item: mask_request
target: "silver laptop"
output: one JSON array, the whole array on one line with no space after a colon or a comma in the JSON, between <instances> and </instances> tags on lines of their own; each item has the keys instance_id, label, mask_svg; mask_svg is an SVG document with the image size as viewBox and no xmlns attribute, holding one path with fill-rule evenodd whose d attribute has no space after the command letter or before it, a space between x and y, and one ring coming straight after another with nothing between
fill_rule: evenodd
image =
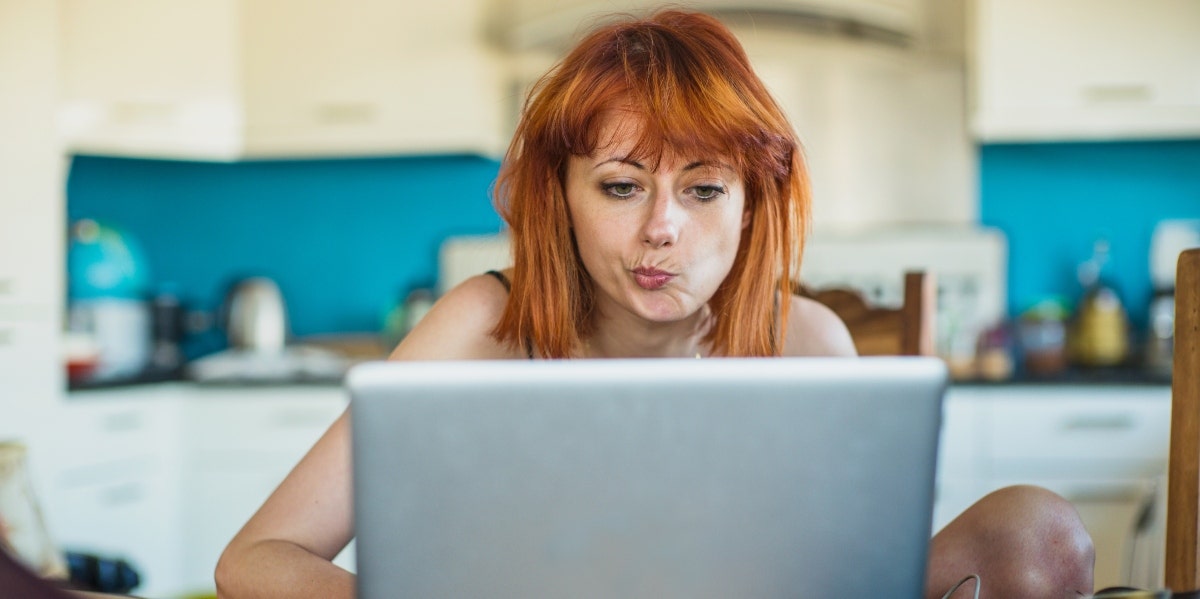
<instances>
[{"instance_id":1,"label":"silver laptop","mask_svg":"<svg viewBox=\"0 0 1200 599\"><path fill-rule=\"evenodd\" d=\"M354 368L348 377L352 414L359 598L668 598L921 597L931 524L936 452L947 371L934 358L777 358L371 363Z\"/></svg>"}]
</instances>

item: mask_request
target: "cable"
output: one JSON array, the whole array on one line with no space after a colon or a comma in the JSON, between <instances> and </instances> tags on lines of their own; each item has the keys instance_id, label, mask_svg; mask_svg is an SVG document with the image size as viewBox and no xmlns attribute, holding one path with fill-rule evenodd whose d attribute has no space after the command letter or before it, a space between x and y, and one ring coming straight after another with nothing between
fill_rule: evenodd
<instances>
[{"instance_id":1,"label":"cable","mask_svg":"<svg viewBox=\"0 0 1200 599\"><path fill-rule=\"evenodd\" d=\"M979 599L979 595L981 586L981 579L979 575L975 574L970 574L959 581L944 594L940 599L949 599L959 588L961 586L971 579L975 579L975 586L973 599Z\"/></svg>"}]
</instances>

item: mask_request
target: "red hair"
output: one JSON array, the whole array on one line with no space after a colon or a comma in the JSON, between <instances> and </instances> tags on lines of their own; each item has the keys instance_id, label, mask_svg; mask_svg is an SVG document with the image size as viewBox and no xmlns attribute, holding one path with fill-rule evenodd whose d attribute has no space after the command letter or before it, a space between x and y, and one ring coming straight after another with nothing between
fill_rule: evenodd
<instances>
[{"instance_id":1,"label":"red hair","mask_svg":"<svg viewBox=\"0 0 1200 599\"><path fill-rule=\"evenodd\" d=\"M809 181L794 129L754 72L741 44L725 26L709 15L672 10L605 25L592 32L532 88L494 189L496 207L509 226L513 253L512 292L493 334L499 341L555 359L575 355L582 339L591 332L592 283L581 262L571 234L565 192L566 165L570 155L588 155L609 140L598 139L606 111L619 107L641 116L640 136L631 155L656 163L666 151L699 156L717 156L732 163L742 177L749 216L731 271L709 301L715 322L705 338L715 355L736 356L780 355L787 325L791 275L798 265L810 209ZM776 331L776 306L783 326Z\"/></svg>"}]
</instances>

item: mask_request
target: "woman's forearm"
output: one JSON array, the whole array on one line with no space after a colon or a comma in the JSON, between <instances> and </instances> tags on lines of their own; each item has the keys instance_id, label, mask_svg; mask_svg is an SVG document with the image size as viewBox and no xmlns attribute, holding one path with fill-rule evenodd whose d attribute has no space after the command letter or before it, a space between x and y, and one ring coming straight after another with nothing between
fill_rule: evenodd
<instances>
[{"instance_id":1,"label":"woman's forearm","mask_svg":"<svg viewBox=\"0 0 1200 599\"><path fill-rule=\"evenodd\" d=\"M215 575L219 599L273 599L277 598L300 599L355 599L356 577L349 572L291 542L279 540L266 540L240 547L232 546L221 556Z\"/></svg>"}]
</instances>

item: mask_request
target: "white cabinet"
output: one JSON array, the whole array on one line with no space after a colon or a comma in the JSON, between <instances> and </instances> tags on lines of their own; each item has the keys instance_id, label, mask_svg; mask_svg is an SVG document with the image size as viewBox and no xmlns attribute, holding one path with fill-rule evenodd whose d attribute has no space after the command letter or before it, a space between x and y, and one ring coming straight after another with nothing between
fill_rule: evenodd
<instances>
[{"instance_id":1,"label":"white cabinet","mask_svg":"<svg viewBox=\"0 0 1200 599\"><path fill-rule=\"evenodd\" d=\"M1189 0L974 0L970 23L972 118L974 132L984 141L1011 141L1190 137L1200 136L1200 9L1200 3Z\"/></svg>"},{"instance_id":2,"label":"white cabinet","mask_svg":"<svg viewBox=\"0 0 1200 599\"><path fill-rule=\"evenodd\" d=\"M126 559L135 565L142 577L138 595L167 597L176 592L181 570L180 461L178 403L160 393L148 389L128 390L88 391L86 401L72 403L55 419L50 441L41 451L42 465L51 468L49 484L42 490L44 513L53 538L62 549L92 553L103 557Z\"/></svg>"},{"instance_id":3,"label":"white cabinet","mask_svg":"<svg viewBox=\"0 0 1200 599\"><path fill-rule=\"evenodd\" d=\"M44 494L44 510L55 540L63 547L131 561L144 577L136 594L163 597L214 593L213 573L223 548L348 404L341 387L308 386L247 388L167 384L73 392L38 465L52 470ZM353 548L347 549L334 563L353 570Z\"/></svg>"},{"instance_id":4,"label":"white cabinet","mask_svg":"<svg viewBox=\"0 0 1200 599\"><path fill-rule=\"evenodd\" d=\"M756 70L796 128L809 167L813 191L813 223L816 231L861 230L902 223L966 225L976 221L975 157L965 125L961 65L954 60L891 45L831 35L807 35L788 30L734 26Z\"/></svg>"},{"instance_id":5,"label":"white cabinet","mask_svg":"<svg viewBox=\"0 0 1200 599\"><path fill-rule=\"evenodd\" d=\"M497 154L502 149L503 71L498 54L484 41L482 0L446 0L438 3L380 0L353 0L336 4L319 0L183 0L163 3L155 0L64 0L62 67L64 86L62 129L70 149L82 153L226 160L243 158L342 155L458 153Z\"/></svg>"},{"instance_id":6,"label":"white cabinet","mask_svg":"<svg viewBox=\"0 0 1200 599\"><path fill-rule=\"evenodd\" d=\"M171 384L140 388L76 392L55 428L54 451L42 454L42 464L57 464L44 498L47 518L62 545L130 559L141 568L147 584L137 592L150 597L212 592L212 574L221 550L347 405L344 389L334 386L241 388ZM1157 555L1134 556L1134 532L1165 471L1171 394L1167 387L1006 386L952 387L945 403L933 527L939 529L989 491L1015 484L1034 484L1055 491L1076 505L1097 549L1096 580L1098 587L1128 583L1154 587L1153 577L1128 580L1131 562L1159 563ZM1158 554L1163 544L1154 536L1142 539L1140 551ZM353 546L334 562L353 570Z\"/></svg>"},{"instance_id":7,"label":"white cabinet","mask_svg":"<svg viewBox=\"0 0 1200 599\"><path fill-rule=\"evenodd\" d=\"M188 387L183 406L183 475L182 484L184 521L183 586L188 593L213 592L213 572L223 549L338 416L345 410L347 399L341 387L298 386L249 389L210 387ZM353 570L353 552L345 552L334 563Z\"/></svg>"},{"instance_id":8,"label":"white cabinet","mask_svg":"<svg viewBox=\"0 0 1200 599\"><path fill-rule=\"evenodd\" d=\"M1154 502L1159 480L1165 471L1169 437L1170 391L1167 387L1134 387L1001 386L995 387L954 387L947 397L938 475L938 501L935 507L935 529L940 528L973 502L992 490L1015 484L1033 484L1050 489L1075 504L1096 547L1096 588L1132 583L1153 586L1153 582L1132 580L1132 549L1142 510Z\"/></svg>"},{"instance_id":9,"label":"white cabinet","mask_svg":"<svg viewBox=\"0 0 1200 599\"><path fill-rule=\"evenodd\" d=\"M65 375L58 349L58 339L61 333L63 243L63 163L55 132L55 118L58 8L55 2L29 2L1 0L0 5L0 439L20 439L30 445L29 458L35 468L41 456L37 424L49 418L60 402Z\"/></svg>"}]
</instances>

